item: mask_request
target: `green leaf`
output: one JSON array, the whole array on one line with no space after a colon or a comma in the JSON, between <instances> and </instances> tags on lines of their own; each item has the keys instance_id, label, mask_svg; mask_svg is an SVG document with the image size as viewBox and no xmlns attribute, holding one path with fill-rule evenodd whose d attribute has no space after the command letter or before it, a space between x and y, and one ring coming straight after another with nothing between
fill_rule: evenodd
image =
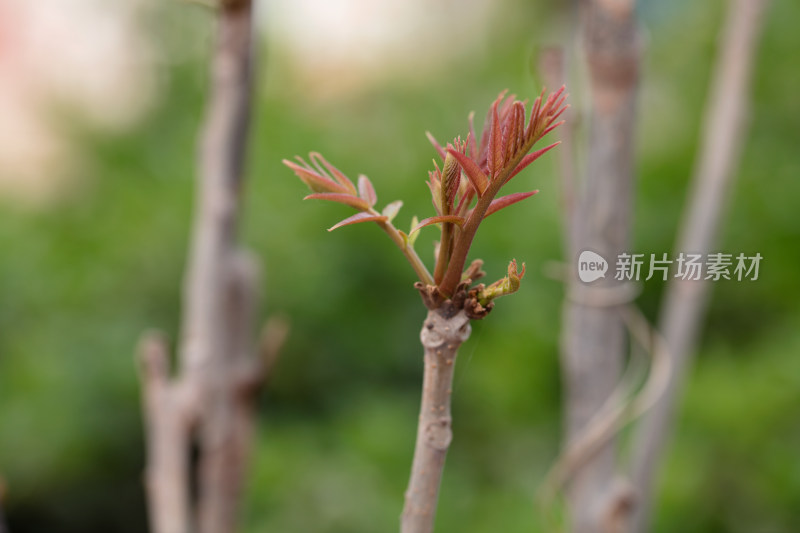
<instances>
[{"instance_id":1,"label":"green leaf","mask_svg":"<svg viewBox=\"0 0 800 533\"><path fill-rule=\"evenodd\" d=\"M408 235L408 244L412 248L419 234L417 233L412 233L410 231ZM414 214L411 221L411 229L417 226L419 223L418 217Z\"/></svg>"},{"instance_id":2,"label":"green leaf","mask_svg":"<svg viewBox=\"0 0 800 533\"><path fill-rule=\"evenodd\" d=\"M403 204L403 202L399 200L389 203L382 211L382 215L387 217L389 223L395 218Z\"/></svg>"},{"instance_id":3,"label":"green leaf","mask_svg":"<svg viewBox=\"0 0 800 533\"><path fill-rule=\"evenodd\" d=\"M388 220L386 216L380 215L375 215L365 212L358 213L343 220L328 229L329 232L343 226L364 222L385 222Z\"/></svg>"},{"instance_id":4,"label":"green leaf","mask_svg":"<svg viewBox=\"0 0 800 533\"><path fill-rule=\"evenodd\" d=\"M400 230L397 231L400 235L406 247L413 246L413 244L410 244L409 235L407 235L404 231Z\"/></svg>"}]
</instances>

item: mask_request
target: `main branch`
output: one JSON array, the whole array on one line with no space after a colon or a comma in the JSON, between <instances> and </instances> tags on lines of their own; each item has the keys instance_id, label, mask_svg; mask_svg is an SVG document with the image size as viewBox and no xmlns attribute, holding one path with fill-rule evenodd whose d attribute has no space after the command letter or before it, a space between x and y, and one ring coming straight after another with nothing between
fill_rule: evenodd
<instances>
[{"instance_id":1,"label":"main branch","mask_svg":"<svg viewBox=\"0 0 800 533\"><path fill-rule=\"evenodd\" d=\"M572 269L570 293L582 283L577 278L577 259L582 250L593 250L611 263L629 247L634 180L635 107L639 64L639 47L633 0L617 1L593 0L582 5L582 31L589 73L592 108L588 134L588 149L585 180L582 184L568 232L570 259ZM565 383L567 450L582 439L587 427L615 388L620 378L626 346L624 326L620 316L618 303L600 307L568 298L564 306L564 330L562 334L562 364ZM603 530L618 502L611 498L617 465L614 439L610 439L573 474L568 490L568 507L573 533L596 533ZM594 283L596 287L611 291L620 290L620 285L612 273Z\"/></svg>"},{"instance_id":2,"label":"main branch","mask_svg":"<svg viewBox=\"0 0 800 533\"><path fill-rule=\"evenodd\" d=\"M417 437L410 480L406 494L401 526L402 533L432 533L440 485L446 456L452 437L451 399L453 375L458 348L469 336L471 331L470 320L462 309L450 317L442 309L429 311L420 335L424 351L424 369L423 388Z\"/></svg>"},{"instance_id":3,"label":"main branch","mask_svg":"<svg viewBox=\"0 0 800 533\"><path fill-rule=\"evenodd\" d=\"M256 259L237 247L236 238L243 165L250 110L252 49L252 6L250 0L221 0L211 76L211 94L200 148L196 206L184 292L184 316L177 376L172 378L166 345L159 336L145 336L140 347L147 442L147 493L152 533L231 533L235 528L237 509L255 417L254 391L263 380L268 367L255 357L253 328L258 289ZM192 449L198 454L192 461Z\"/></svg>"}]
</instances>

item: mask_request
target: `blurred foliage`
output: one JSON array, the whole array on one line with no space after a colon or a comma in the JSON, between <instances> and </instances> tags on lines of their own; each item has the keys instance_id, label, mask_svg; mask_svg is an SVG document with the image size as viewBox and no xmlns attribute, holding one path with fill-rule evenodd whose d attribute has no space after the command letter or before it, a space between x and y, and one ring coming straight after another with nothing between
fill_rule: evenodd
<instances>
[{"instance_id":1,"label":"blurred foliage","mask_svg":"<svg viewBox=\"0 0 800 533\"><path fill-rule=\"evenodd\" d=\"M555 38L546 5L517 2L481 59L443 67L433 80L395 80L334 101L304 100L291 81L279 47L265 48L258 84L242 231L244 240L264 259L264 316L280 311L291 319L292 334L263 398L259 436L245 502L243 531L376 532L396 529L413 448L421 371L418 333L424 311L412 286L413 274L389 241L373 227L356 226L329 233L324 230L347 213L341 206L301 201L305 188L279 160L316 149L352 177L363 172L374 181L381 204L403 198L398 225L431 212L424 180L434 154L423 134L428 129L441 140L465 133L468 110L482 111L503 87L523 95L538 93L541 79L531 65L543 35ZM141 477L144 458L136 370L132 353L140 332L157 326L176 338L180 314L180 291L192 205L195 144L205 97L210 14L175 2L153 17L153 30L164 46L163 80L166 90L163 104L135 131L109 139L76 129L93 151L84 185L47 211L32 212L0 200L0 474L8 485L7 508L13 532L138 532L146 530ZM760 50L749 133L720 250L764 255L759 281L716 283L702 348L694 365L661 481L657 532L791 532L800 530L800 340L798 298L800 163L796 157L799 75L792 52L800 48L800 4L775 1ZM472 256L485 258L490 278L500 278L512 256L529 264L520 294L502 300L461 352L454 389L455 439L447 463L438 520L440 531L527 532L540 528L532 498L557 453L560 428L559 325L562 287L542 274L545 263L562 258L556 157L548 156L517 179L518 190L542 189L537 197L490 219L477 237ZM636 209L636 252L670 252L690 176L723 3L648 2L641 8L648 37L640 109L639 191ZM654 319L662 286L648 281L639 303ZM417 248L429 260L433 230L424 231ZM574 87L572 104L581 109L581 89Z\"/></svg>"}]
</instances>

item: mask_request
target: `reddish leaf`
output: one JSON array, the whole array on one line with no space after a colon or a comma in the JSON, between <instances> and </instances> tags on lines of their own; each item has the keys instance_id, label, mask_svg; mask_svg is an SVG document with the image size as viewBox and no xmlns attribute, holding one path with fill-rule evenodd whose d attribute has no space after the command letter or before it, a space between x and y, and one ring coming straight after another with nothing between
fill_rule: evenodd
<instances>
[{"instance_id":1,"label":"reddish leaf","mask_svg":"<svg viewBox=\"0 0 800 533\"><path fill-rule=\"evenodd\" d=\"M426 131L426 135L429 141L434 147L443 160L445 159L445 151L431 133Z\"/></svg>"},{"instance_id":2,"label":"reddish leaf","mask_svg":"<svg viewBox=\"0 0 800 533\"><path fill-rule=\"evenodd\" d=\"M542 115L549 116L553 114L558 107L562 105L566 98L565 94L562 98L561 94L564 92L566 88L563 84L558 90L550 94L542 107Z\"/></svg>"},{"instance_id":3,"label":"reddish leaf","mask_svg":"<svg viewBox=\"0 0 800 533\"><path fill-rule=\"evenodd\" d=\"M434 178L433 173L428 173L431 177L430 181L426 181L426 184L429 188L431 192L432 196L432 202L435 209L437 213L442 214L442 207L440 203L441 197L441 184L439 180Z\"/></svg>"},{"instance_id":4,"label":"reddish leaf","mask_svg":"<svg viewBox=\"0 0 800 533\"><path fill-rule=\"evenodd\" d=\"M533 152L525 156L515 168L513 172L509 176L506 181L507 182L534 161L536 160L545 153L561 143L561 140L554 143L539 150Z\"/></svg>"},{"instance_id":5,"label":"reddish leaf","mask_svg":"<svg viewBox=\"0 0 800 533\"><path fill-rule=\"evenodd\" d=\"M560 107L559 107L557 112L556 112L549 117L548 122L548 126L553 124L560 115L570 107L569 105L564 105ZM563 98L562 100L562 105L563 103Z\"/></svg>"},{"instance_id":6,"label":"reddish leaf","mask_svg":"<svg viewBox=\"0 0 800 533\"><path fill-rule=\"evenodd\" d=\"M358 187L359 195L370 207L374 206L377 201L376 193L372 184L368 178L364 175L360 175L358 179Z\"/></svg>"},{"instance_id":7,"label":"reddish leaf","mask_svg":"<svg viewBox=\"0 0 800 533\"><path fill-rule=\"evenodd\" d=\"M504 208L519 202L538 193L540 191L536 190L529 192L521 192L512 194L498 198L492 201L488 208L484 217L485 218L494 213Z\"/></svg>"},{"instance_id":8,"label":"reddish leaf","mask_svg":"<svg viewBox=\"0 0 800 533\"><path fill-rule=\"evenodd\" d=\"M368 222L372 221L377 222L385 222L388 220L386 216L380 215L375 215L365 212L358 213L345 219L328 229L329 232L343 226L364 222Z\"/></svg>"},{"instance_id":9,"label":"reddish leaf","mask_svg":"<svg viewBox=\"0 0 800 533\"><path fill-rule=\"evenodd\" d=\"M520 145L521 130L524 126L524 118L525 114L523 104L517 101L513 103L508 113L504 124L503 145L504 160L508 161L514 156Z\"/></svg>"},{"instance_id":10,"label":"reddish leaf","mask_svg":"<svg viewBox=\"0 0 800 533\"><path fill-rule=\"evenodd\" d=\"M333 175L334 178L352 194L356 194L356 189L353 183L347 178L345 174L332 165L318 152L311 152L309 155L312 160L318 167L320 163Z\"/></svg>"},{"instance_id":11,"label":"reddish leaf","mask_svg":"<svg viewBox=\"0 0 800 533\"><path fill-rule=\"evenodd\" d=\"M462 168L477 192L478 196L482 196L488 185L488 179L475 162L465 155L453 150L449 150L449 153L454 156Z\"/></svg>"},{"instance_id":12,"label":"reddish leaf","mask_svg":"<svg viewBox=\"0 0 800 533\"><path fill-rule=\"evenodd\" d=\"M458 213L463 213L464 211L471 202L474 197L475 193L474 188L470 188L462 194L455 212Z\"/></svg>"},{"instance_id":13,"label":"reddish leaf","mask_svg":"<svg viewBox=\"0 0 800 533\"><path fill-rule=\"evenodd\" d=\"M345 193L349 192L347 188L326 177L320 175L310 169L306 168L295 163L284 159L283 162L286 166L293 170L298 177L314 192L321 193Z\"/></svg>"},{"instance_id":14,"label":"reddish leaf","mask_svg":"<svg viewBox=\"0 0 800 533\"><path fill-rule=\"evenodd\" d=\"M508 113L516 100L516 94L512 93L506 97L501 106L499 110L499 116L502 122L504 122L508 115Z\"/></svg>"},{"instance_id":15,"label":"reddish leaf","mask_svg":"<svg viewBox=\"0 0 800 533\"><path fill-rule=\"evenodd\" d=\"M528 126L525 134L527 139L530 139L534 134L536 130L539 126L541 105L545 93L545 89L543 88L541 93L536 99L532 107Z\"/></svg>"},{"instance_id":16,"label":"reddish leaf","mask_svg":"<svg viewBox=\"0 0 800 533\"><path fill-rule=\"evenodd\" d=\"M542 132L541 137L543 137L549 133L556 128L565 123L565 120L562 120L549 126Z\"/></svg>"},{"instance_id":17,"label":"reddish leaf","mask_svg":"<svg viewBox=\"0 0 800 533\"><path fill-rule=\"evenodd\" d=\"M477 156L472 156L481 168L487 167L489 141L491 124L492 110L491 105L485 118L479 142L478 152Z\"/></svg>"},{"instance_id":18,"label":"reddish leaf","mask_svg":"<svg viewBox=\"0 0 800 533\"><path fill-rule=\"evenodd\" d=\"M471 112L468 117L469 127L469 132L467 138L467 142L469 149L469 157L476 159L479 157L479 153L477 143L477 139L475 134L474 123L474 117L475 113Z\"/></svg>"},{"instance_id":19,"label":"reddish leaf","mask_svg":"<svg viewBox=\"0 0 800 533\"><path fill-rule=\"evenodd\" d=\"M491 109L491 126L488 151L488 167L491 178L495 177L503 166L503 139L502 130L497 108L499 100L496 100Z\"/></svg>"},{"instance_id":20,"label":"reddish leaf","mask_svg":"<svg viewBox=\"0 0 800 533\"><path fill-rule=\"evenodd\" d=\"M303 200L312 199L318 199L332 201L351 206L362 211L369 211L370 207L363 199L348 194L336 193L317 193L306 196Z\"/></svg>"},{"instance_id":21,"label":"reddish leaf","mask_svg":"<svg viewBox=\"0 0 800 533\"><path fill-rule=\"evenodd\" d=\"M445 215L443 216L438 216L427 218L421 221L410 230L409 235L411 235L418 231L422 228L429 225L441 223L454 223L460 226L465 222L465 219L462 217L454 215Z\"/></svg>"},{"instance_id":22,"label":"reddish leaf","mask_svg":"<svg viewBox=\"0 0 800 533\"><path fill-rule=\"evenodd\" d=\"M519 151L524 143L525 117L526 114L525 109L525 104L521 102L516 102L513 109L515 114L515 128L513 132L513 145L514 147L512 153L515 154Z\"/></svg>"}]
</instances>

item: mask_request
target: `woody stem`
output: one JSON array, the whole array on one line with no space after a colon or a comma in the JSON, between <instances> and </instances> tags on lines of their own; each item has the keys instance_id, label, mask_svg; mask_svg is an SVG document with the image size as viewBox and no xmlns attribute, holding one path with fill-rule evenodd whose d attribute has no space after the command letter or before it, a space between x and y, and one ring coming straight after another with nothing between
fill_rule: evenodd
<instances>
[{"instance_id":1,"label":"woody stem","mask_svg":"<svg viewBox=\"0 0 800 533\"><path fill-rule=\"evenodd\" d=\"M469 319L462 310L450 318L442 314L438 310L430 310L424 323L420 336L424 349L424 366L423 387L416 443L409 485L405 495L405 504L401 519L401 533L432 533L438 496L446 456L452 437L451 420L451 397L454 366L458 348L468 338L471 331Z\"/></svg>"}]
</instances>

